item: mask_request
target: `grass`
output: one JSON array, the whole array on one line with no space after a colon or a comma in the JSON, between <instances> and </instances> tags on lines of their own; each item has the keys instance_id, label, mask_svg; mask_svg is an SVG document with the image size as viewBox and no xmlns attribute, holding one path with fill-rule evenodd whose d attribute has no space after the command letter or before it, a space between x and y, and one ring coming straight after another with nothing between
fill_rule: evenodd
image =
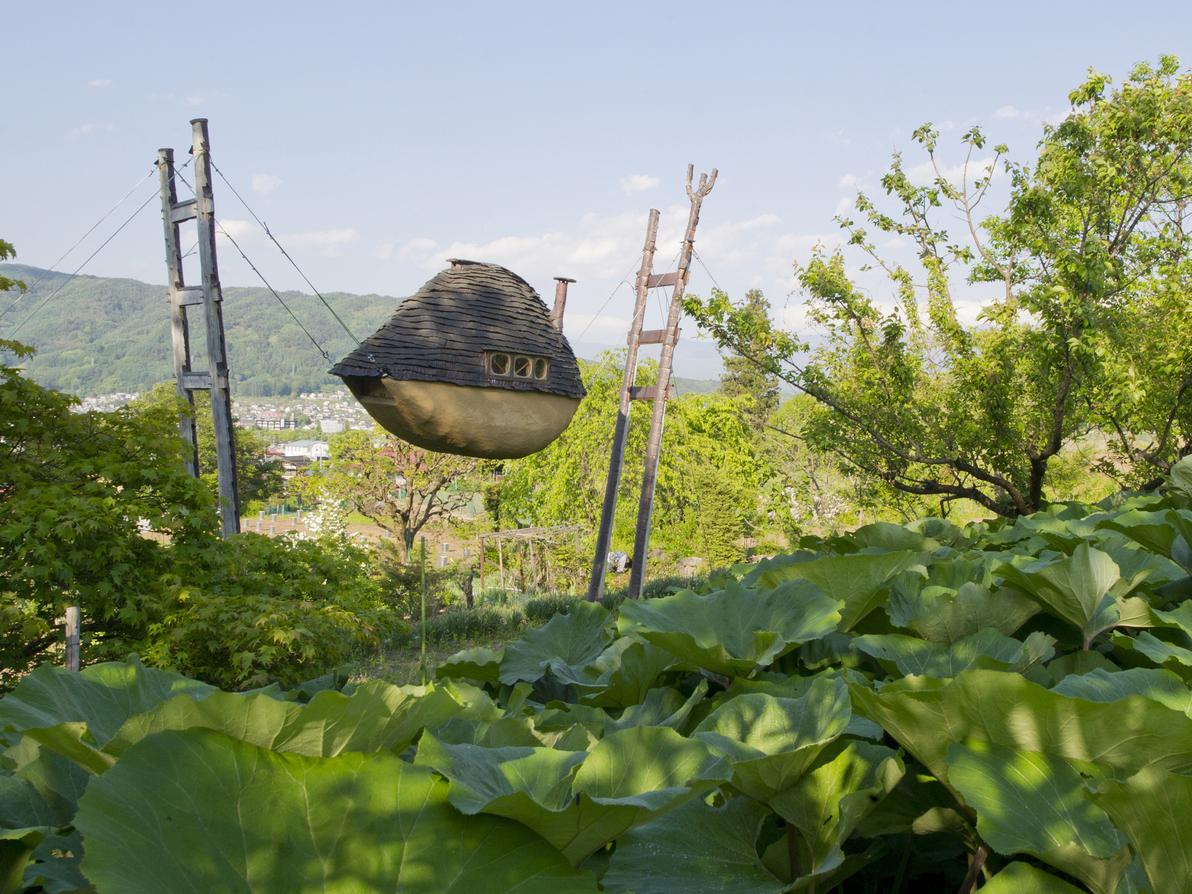
<instances>
[{"instance_id":1,"label":"grass","mask_svg":"<svg viewBox=\"0 0 1192 894\"><path fill-rule=\"evenodd\" d=\"M421 683L421 658L418 642L411 646L405 646L376 655L369 659L363 659L350 670L351 681L356 682L377 679L399 685L415 685ZM437 643L427 642L426 663L426 680L434 680L434 669L447 658L461 650L481 646L496 648L517 637L515 632L504 638L481 637Z\"/></svg>"},{"instance_id":2,"label":"grass","mask_svg":"<svg viewBox=\"0 0 1192 894\"><path fill-rule=\"evenodd\" d=\"M435 668L447 658L461 650L480 646L498 648L518 638L527 628L540 626L584 597L578 594L532 594L495 593L482 595L473 609L455 605L426 620L426 678L433 679ZM379 679L400 685L415 684L422 682L422 664L419 625L415 622L411 633L396 640L377 652L360 658L345 669L353 681ZM703 578L685 579L671 578L656 579L643 589L644 598L663 596L682 588L702 584ZM624 598L624 592L610 592L603 601L606 607L612 609Z\"/></svg>"}]
</instances>

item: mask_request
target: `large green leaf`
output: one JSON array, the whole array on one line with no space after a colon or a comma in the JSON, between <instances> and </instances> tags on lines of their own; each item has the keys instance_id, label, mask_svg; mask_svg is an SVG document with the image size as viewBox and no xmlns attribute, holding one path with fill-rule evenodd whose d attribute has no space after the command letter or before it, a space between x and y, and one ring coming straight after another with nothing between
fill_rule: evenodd
<instances>
[{"instance_id":1,"label":"large green leaf","mask_svg":"<svg viewBox=\"0 0 1192 894\"><path fill-rule=\"evenodd\" d=\"M988 587L972 582L963 583L959 587L902 585L902 580L893 589L885 610L894 625L913 630L926 640L948 645L986 628L992 628L1006 635L1012 634L1027 620L1039 611L1039 606L1032 600L1011 590L998 591L995 595Z\"/></svg>"},{"instance_id":2,"label":"large green leaf","mask_svg":"<svg viewBox=\"0 0 1192 894\"><path fill-rule=\"evenodd\" d=\"M1139 695L1187 715L1192 715L1192 693L1177 675L1165 670L1145 668L1114 671L1099 668L1082 675L1068 675L1051 689L1057 694L1099 702L1113 702L1131 695Z\"/></svg>"},{"instance_id":3,"label":"large green leaf","mask_svg":"<svg viewBox=\"0 0 1192 894\"><path fill-rule=\"evenodd\" d=\"M631 727L608 734L593 748L575 776L573 790L600 804L638 807L653 811L669 808L728 779L731 769L701 741L685 738L668 727Z\"/></svg>"},{"instance_id":4,"label":"large green leaf","mask_svg":"<svg viewBox=\"0 0 1192 894\"><path fill-rule=\"evenodd\" d=\"M1132 695L1110 703L1098 703L1056 694L1013 673L973 669L963 672L950 682L912 676L886 685L877 691L853 682L849 687L855 710L876 722L943 781L948 779L947 751L952 744L976 739L1023 751L1038 752L1079 763L1094 764L1129 774L1148 766L1179 772L1192 772L1192 720L1142 696Z\"/></svg>"},{"instance_id":5,"label":"large green leaf","mask_svg":"<svg viewBox=\"0 0 1192 894\"><path fill-rule=\"evenodd\" d=\"M966 743L953 745L948 753L949 781L977 813L977 829L983 840L1002 855L1029 854L1085 882L1096 894L1114 894L1121 876L1132 859L1124 839L1104 811L1091 801L1082 776L1064 759L1035 752L1021 751L972 739Z\"/></svg>"},{"instance_id":6,"label":"large green leaf","mask_svg":"<svg viewBox=\"0 0 1192 894\"><path fill-rule=\"evenodd\" d=\"M678 662L677 658L666 650L635 637L619 637L589 664L581 668L561 668L555 671L557 678L576 687L581 701L587 704L609 707L626 707L640 704L661 674Z\"/></svg>"},{"instance_id":7,"label":"large green leaf","mask_svg":"<svg viewBox=\"0 0 1192 894\"><path fill-rule=\"evenodd\" d=\"M665 598L623 602L618 623L623 633L634 633L684 660L711 671L731 676L744 676L766 666L798 644L822 637L835 629L840 616L838 602L824 595L816 586L803 582L793 582L762 592L731 583L724 589L703 596L687 590Z\"/></svg>"},{"instance_id":8,"label":"large green leaf","mask_svg":"<svg viewBox=\"0 0 1192 894\"><path fill-rule=\"evenodd\" d=\"M1019 862L1013 862L1004 867L979 890L984 894L1083 894L1080 889L1030 864Z\"/></svg>"},{"instance_id":9,"label":"large green leaf","mask_svg":"<svg viewBox=\"0 0 1192 894\"><path fill-rule=\"evenodd\" d=\"M831 742L846 731L851 713L847 686L838 678L816 678L803 697L783 698L760 692L749 693L733 697L716 709L697 726L694 736L726 756L733 764L732 784L753 798L764 801L795 784Z\"/></svg>"},{"instance_id":10,"label":"large green leaf","mask_svg":"<svg viewBox=\"0 0 1192 894\"><path fill-rule=\"evenodd\" d=\"M1070 557L1020 567L1012 562L999 566L998 573L1007 583L1039 602L1046 610L1080 629L1086 648L1097 635L1118 625L1137 626L1136 614L1141 610L1145 615L1145 605L1124 603L1125 597L1147 574L1143 571L1130 581L1122 580L1119 567L1108 554L1081 541Z\"/></svg>"},{"instance_id":11,"label":"large green leaf","mask_svg":"<svg viewBox=\"0 0 1192 894\"><path fill-rule=\"evenodd\" d=\"M469 715L495 721L501 714L482 691L457 681L423 686L399 686L372 680L357 687L349 696L337 691L321 691L305 706L260 695L216 693L199 702L182 695L124 722L104 751L117 755L149 734L168 729L182 730L198 727L216 730L270 750L328 757L351 751L400 750L410 744L424 728L435 728L453 717Z\"/></svg>"},{"instance_id":12,"label":"large green leaf","mask_svg":"<svg viewBox=\"0 0 1192 894\"><path fill-rule=\"evenodd\" d=\"M504 648L494 649L486 647L475 647L458 652L443 661L436 667L435 674L437 678L454 678L472 680L482 683L498 683L499 669L504 656Z\"/></svg>"},{"instance_id":13,"label":"large green leaf","mask_svg":"<svg viewBox=\"0 0 1192 894\"><path fill-rule=\"evenodd\" d=\"M1152 767L1143 770L1122 782L1108 782L1095 797L1097 803L1106 811L1117 827L1124 832L1132 847L1139 856L1154 893L1187 892L1192 881L1192 838L1189 834L1189 819L1192 815L1192 777L1168 773Z\"/></svg>"},{"instance_id":14,"label":"large green leaf","mask_svg":"<svg viewBox=\"0 0 1192 894\"><path fill-rule=\"evenodd\" d=\"M432 768L450 781L449 799L456 808L466 815L485 813L517 820L538 833L575 863L623 831L638 813L633 807L611 808L573 797L571 784L579 765L587 756L586 751L569 752L543 747L511 747L489 748L471 744L453 744L441 742L428 732L420 741L415 763Z\"/></svg>"},{"instance_id":15,"label":"large green leaf","mask_svg":"<svg viewBox=\"0 0 1192 894\"><path fill-rule=\"evenodd\" d=\"M527 630L521 638L507 645L500 666L499 682L510 684L520 681L536 681L552 669L568 675L597 659L611 640L608 629L609 613L597 603L577 602L565 613L555 615L544 627Z\"/></svg>"},{"instance_id":16,"label":"large green leaf","mask_svg":"<svg viewBox=\"0 0 1192 894\"><path fill-rule=\"evenodd\" d=\"M1054 654L1054 640L1040 631L1033 632L1021 641L1010 637L994 629L986 628L947 645L898 634L871 634L854 638L856 648L886 663L893 664L901 675L913 674L939 678L952 677L978 662L996 667L1003 665L1020 673L1035 665L1049 660Z\"/></svg>"},{"instance_id":17,"label":"large green leaf","mask_svg":"<svg viewBox=\"0 0 1192 894\"><path fill-rule=\"evenodd\" d=\"M143 666L134 656L129 662L111 662L89 666L76 674L50 665L42 665L24 677L13 691L0 700L0 729L21 730L54 726L66 722L84 722L97 745L103 745L129 716L141 713L182 692L198 699L216 691L215 687L177 674Z\"/></svg>"},{"instance_id":18,"label":"large green leaf","mask_svg":"<svg viewBox=\"0 0 1192 894\"><path fill-rule=\"evenodd\" d=\"M763 806L745 797L735 797L718 808L696 800L621 837L602 882L605 891L628 894L776 894L788 890L789 883L778 878L763 863L757 849L758 834L769 812Z\"/></svg>"},{"instance_id":19,"label":"large green leaf","mask_svg":"<svg viewBox=\"0 0 1192 894\"><path fill-rule=\"evenodd\" d=\"M807 561L788 562L784 556L760 563L744 582L748 586L771 588L788 581L805 580L816 584L827 595L843 603L840 613L839 630L848 631L886 599L886 585L897 575L918 562L920 554L912 551L897 551L888 553L826 556Z\"/></svg>"},{"instance_id":20,"label":"large green leaf","mask_svg":"<svg viewBox=\"0 0 1192 894\"><path fill-rule=\"evenodd\" d=\"M402 892L432 894L488 892L595 892L595 878L572 869L561 855L533 833L514 822L494 817L463 817L447 803L447 783L391 754L344 754L328 759L276 753L208 730L158 732L131 747L111 771L95 779L82 800L76 822L87 844L82 869L99 890L135 894L231 892Z\"/></svg>"},{"instance_id":21,"label":"large green leaf","mask_svg":"<svg viewBox=\"0 0 1192 894\"><path fill-rule=\"evenodd\" d=\"M806 774L792 786L769 799L770 806L799 831L799 867L803 876L817 876L839 869L846 859L841 847L859 824L899 782L905 770L895 752L882 746L864 742L841 741L835 749L836 753Z\"/></svg>"},{"instance_id":22,"label":"large green leaf","mask_svg":"<svg viewBox=\"0 0 1192 894\"><path fill-rule=\"evenodd\" d=\"M1187 571L1192 573L1192 550L1189 539L1192 535L1192 512L1185 510L1149 511L1131 510L1101 522L1101 527L1113 530L1140 544L1150 551L1171 559Z\"/></svg>"}]
</instances>

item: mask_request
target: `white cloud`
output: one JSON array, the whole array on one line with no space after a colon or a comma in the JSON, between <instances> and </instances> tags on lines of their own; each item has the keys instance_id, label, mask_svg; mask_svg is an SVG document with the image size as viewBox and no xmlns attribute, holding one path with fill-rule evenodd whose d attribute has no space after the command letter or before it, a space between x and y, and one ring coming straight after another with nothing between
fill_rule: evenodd
<instances>
[{"instance_id":1,"label":"white cloud","mask_svg":"<svg viewBox=\"0 0 1192 894\"><path fill-rule=\"evenodd\" d=\"M423 237L418 237L404 243L398 250L398 257L403 260L412 260L424 265L427 258L437 247L435 240Z\"/></svg>"},{"instance_id":2,"label":"white cloud","mask_svg":"<svg viewBox=\"0 0 1192 894\"><path fill-rule=\"evenodd\" d=\"M205 104L207 102L207 98L202 95L194 94L186 97L185 102L186 106L197 106Z\"/></svg>"},{"instance_id":3,"label":"white cloud","mask_svg":"<svg viewBox=\"0 0 1192 894\"><path fill-rule=\"evenodd\" d=\"M857 187L859 180L858 175L851 173L846 173L840 177L838 184L840 188L851 189Z\"/></svg>"},{"instance_id":4,"label":"white cloud","mask_svg":"<svg viewBox=\"0 0 1192 894\"><path fill-rule=\"evenodd\" d=\"M627 194L650 190L658 187L660 183L660 178L642 174L636 174L621 178L619 182L623 192Z\"/></svg>"},{"instance_id":5,"label":"white cloud","mask_svg":"<svg viewBox=\"0 0 1192 894\"><path fill-rule=\"evenodd\" d=\"M570 309L566 312L565 329L569 339L575 342L589 342L603 345L607 344L622 345L630 326L630 318L605 313L598 316L588 313L577 312ZM628 299L628 303L632 314L632 299ZM627 292L632 293L631 287Z\"/></svg>"},{"instance_id":6,"label":"white cloud","mask_svg":"<svg viewBox=\"0 0 1192 894\"><path fill-rule=\"evenodd\" d=\"M263 235L262 231L248 220L229 218L219 218L216 230L217 238L228 236L240 244L252 242Z\"/></svg>"},{"instance_id":7,"label":"white cloud","mask_svg":"<svg viewBox=\"0 0 1192 894\"><path fill-rule=\"evenodd\" d=\"M283 245L314 249L326 257L335 257L339 256L341 248L345 245L354 241L360 236L355 228L340 228L297 233L281 236L280 239Z\"/></svg>"},{"instance_id":8,"label":"white cloud","mask_svg":"<svg viewBox=\"0 0 1192 894\"><path fill-rule=\"evenodd\" d=\"M397 247L395 243L391 242L380 243L374 250L373 255L377 260L391 260L397 252Z\"/></svg>"},{"instance_id":9,"label":"white cloud","mask_svg":"<svg viewBox=\"0 0 1192 894\"><path fill-rule=\"evenodd\" d=\"M280 187L284 181L280 178L274 175L265 173L252 174L251 183L251 187L254 192L264 195L271 193Z\"/></svg>"},{"instance_id":10,"label":"white cloud","mask_svg":"<svg viewBox=\"0 0 1192 894\"><path fill-rule=\"evenodd\" d=\"M1023 117L1024 113L1013 105L1003 105L994 111L994 117L1001 119L1011 119Z\"/></svg>"},{"instance_id":11,"label":"white cloud","mask_svg":"<svg viewBox=\"0 0 1192 894\"><path fill-rule=\"evenodd\" d=\"M72 129L69 136L73 139L92 136L102 133L111 133L114 129L114 125L109 122L88 122L80 125Z\"/></svg>"},{"instance_id":12,"label":"white cloud","mask_svg":"<svg viewBox=\"0 0 1192 894\"><path fill-rule=\"evenodd\" d=\"M841 197L838 201L833 213L834 216L842 216L851 212L854 208L854 199L850 197Z\"/></svg>"},{"instance_id":13,"label":"white cloud","mask_svg":"<svg viewBox=\"0 0 1192 894\"><path fill-rule=\"evenodd\" d=\"M937 176L936 170L930 160L906 169L907 178L915 185L926 185L934 182ZM967 176L970 183L975 179L986 176L994 164L993 155L980 158L970 159L967 166ZM938 175L959 188L965 176L966 167L962 162L955 165L940 167ZM1001 176L1001 168L992 171L995 178Z\"/></svg>"},{"instance_id":14,"label":"white cloud","mask_svg":"<svg viewBox=\"0 0 1192 894\"><path fill-rule=\"evenodd\" d=\"M91 88L103 88L111 86L112 80L108 78L97 78L89 81L87 86Z\"/></svg>"}]
</instances>

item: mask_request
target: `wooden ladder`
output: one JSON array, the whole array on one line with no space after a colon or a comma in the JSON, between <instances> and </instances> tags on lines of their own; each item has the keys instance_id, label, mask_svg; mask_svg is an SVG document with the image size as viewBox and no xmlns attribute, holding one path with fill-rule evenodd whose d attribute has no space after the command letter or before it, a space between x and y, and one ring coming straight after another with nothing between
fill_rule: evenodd
<instances>
[{"instance_id":1,"label":"wooden ladder","mask_svg":"<svg viewBox=\"0 0 1192 894\"><path fill-rule=\"evenodd\" d=\"M630 410L633 400L650 401L653 405L645 455L629 587L630 598L640 597L646 569L650 527L667 400L672 396L671 375L674 349L679 337L683 298L688 281L701 204L716 183L717 169L700 176L698 186L693 186L693 165L688 165L686 187L690 203L689 217L679 256L677 271L658 274L652 273L660 213L657 209L650 209L641 265L636 279L635 308L627 340L628 348L600 524L587 599L594 602L603 596L618 491L629 427ZM645 312L650 289L672 287L666 326L661 329L643 330ZM635 385L639 347L651 344L661 344L657 385L651 386Z\"/></svg>"},{"instance_id":2,"label":"wooden ladder","mask_svg":"<svg viewBox=\"0 0 1192 894\"><path fill-rule=\"evenodd\" d=\"M191 412L180 417L180 432L187 445L187 470L197 478L199 469L195 430L193 393L202 390L210 391L215 438L221 529L224 537L239 532L240 524L228 366L222 312L222 294L216 258L215 225L207 119L192 119L192 150L195 168L195 198L179 202L177 198L173 149L159 149L158 161L172 328L172 345L177 393L190 404ZM195 219L202 285L185 285L179 228L182 223ZM192 371L187 308L193 306L203 308L208 372Z\"/></svg>"}]
</instances>

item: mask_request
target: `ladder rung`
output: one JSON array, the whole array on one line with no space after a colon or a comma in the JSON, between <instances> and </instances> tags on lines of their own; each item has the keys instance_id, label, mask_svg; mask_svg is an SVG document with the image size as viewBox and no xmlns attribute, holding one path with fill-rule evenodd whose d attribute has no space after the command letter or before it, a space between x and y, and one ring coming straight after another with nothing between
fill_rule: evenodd
<instances>
[{"instance_id":1,"label":"ladder rung","mask_svg":"<svg viewBox=\"0 0 1192 894\"><path fill-rule=\"evenodd\" d=\"M196 199L193 198L175 203L171 206L170 217L172 223L180 223L196 218Z\"/></svg>"},{"instance_id":2,"label":"ladder rung","mask_svg":"<svg viewBox=\"0 0 1192 894\"><path fill-rule=\"evenodd\" d=\"M182 306L189 306L202 305L204 302L204 289L200 286L191 286L175 289L174 291L177 296L177 303Z\"/></svg>"},{"instance_id":3,"label":"ladder rung","mask_svg":"<svg viewBox=\"0 0 1192 894\"><path fill-rule=\"evenodd\" d=\"M648 386L630 386L630 400L655 401L658 392L658 389L656 385ZM667 389L666 399L673 397L674 385L669 385Z\"/></svg>"},{"instance_id":4,"label":"ladder rung","mask_svg":"<svg viewBox=\"0 0 1192 894\"><path fill-rule=\"evenodd\" d=\"M652 329L648 330L642 330L639 336L638 344L662 344L665 340L667 329Z\"/></svg>"},{"instance_id":5,"label":"ladder rung","mask_svg":"<svg viewBox=\"0 0 1192 894\"><path fill-rule=\"evenodd\" d=\"M210 390L212 382L210 374L206 372L188 372L182 374L182 385L187 390Z\"/></svg>"},{"instance_id":6,"label":"ladder rung","mask_svg":"<svg viewBox=\"0 0 1192 894\"><path fill-rule=\"evenodd\" d=\"M679 276L678 272L671 272L663 274L653 274L648 277L647 282L647 287L650 288L672 286L677 285Z\"/></svg>"}]
</instances>

